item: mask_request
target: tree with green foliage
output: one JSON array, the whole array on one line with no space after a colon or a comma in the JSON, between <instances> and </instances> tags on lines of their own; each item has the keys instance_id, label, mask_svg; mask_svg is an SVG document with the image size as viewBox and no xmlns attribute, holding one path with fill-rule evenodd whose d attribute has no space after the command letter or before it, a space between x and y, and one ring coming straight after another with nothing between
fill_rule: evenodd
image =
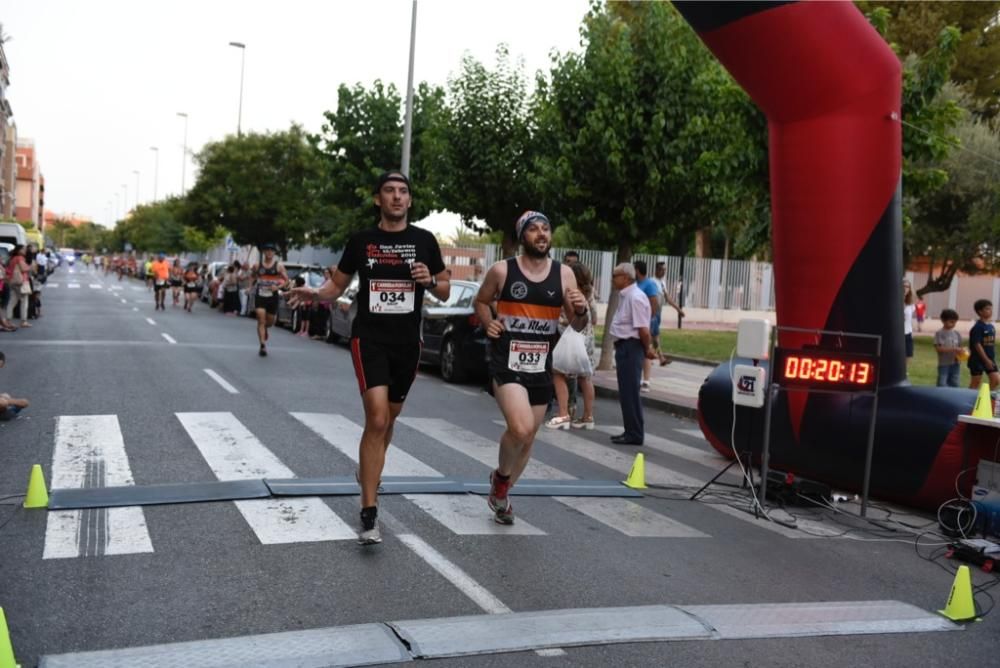
<instances>
[{"instance_id":1,"label":"tree with green foliage","mask_svg":"<svg viewBox=\"0 0 1000 668\"><path fill-rule=\"evenodd\" d=\"M399 167L402 151L402 99L396 87L376 81L369 90L357 83L353 88L343 85L339 86L336 112L324 112L326 120L319 134L310 137L311 145L317 149L321 164L314 187L319 201L317 239L333 248L341 248L353 233L375 224L378 218L372 199L374 186L381 172ZM410 172L414 201L408 217L412 221L420 220L438 207L434 186L428 179L427 155L430 147L436 140L434 133L439 126L444 97L443 89L422 83L417 88L414 101Z\"/></svg>"},{"instance_id":2,"label":"tree with green foliage","mask_svg":"<svg viewBox=\"0 0 1000 668\"><path fill-rule=\"evenodd\" d=\"M916 289L919 296L948 289L956 273L974 274L996 272L1000 266L1000 177L1000 137L983 121L967 118L954 130L960 146L939 164L947 176L946 184L916 202L913 212L913 223L905 239L911 256L927 258L929 264L928 283Z\"/></svg>"},{"instance_id":3,"label":"tree with green foliage","mask_svg":"<svg viewBox=\"0 0 1000 668\"><path fill-rule=\"evenodd\" d=\"M637 247L652 240L668 247L683 247L697 228L715 225L735 226L758 210L757 199L766 196L766 157L762 120L733 81L672 6L666 3L617 2L594 6L585 19L583 28L584 52L559 56L548 80L539 79L536 103L537 185L550 205L576 232L601 245L617 245L619 260L628 260Z\"/></svg>"},{"instance_id":4,"label":"tree with green foliage","mask_svg":"<svg viewBox=\"0 0 1000 668\"><path fill-rule=\"evenodd\" d=\"M955 64L950 73L951 79L962 87L972 97L970 109L979 115L994 117L1000 108L1000 2L905 2L864 1L856 3L865 14L871 16L877 8L886 15L886 29L882 34L904 60L911 54L922 55L932 50L939 44L941 31L948 27L955 27Z\"/></svg>"},{"instance_id":5,"label":"tree with green foliage","mask_svg":"<svg viewBox=\"0 0 1000 668\"><path fill-rule=\"evenodd\" d=\"M438 145L442 150L433 162L435 180L443 207L460 215L463 224L475 232L501 231L504 257L514 254L517 244L514 234L514 222L527 209L546 209L546 203L539 198L532 172L535 153L532 139L530 99L522 62L512 62L507 47L501 44L496 51L496 68L491 70L467 53L463 58L460 73L449 80L447 108L439 128L442 140Z\"/></svg>"},{"instance_id":6,"label":"tree with green foliage","mask_svg":"<svg viewBox=\"0 0 1000 668\"><path fill-rule=\"evenodd\" d=\"M137 252L160 252L175 253L187 250L183 245L184 227L181 218L184 205L184 201L176 196L166 199L136 206L129 217L118 222L114 230L115 250L124 250L125 244L129 243Z\"/></svg>"},{"instance_id":7,"label":"tree with green foliage","mask_svg":"<svg viewBox=\"0 0 1000 668\"><path fill-rule=\"evenodd\" d=\"M208 144L194 156L199 168L198 180L188 193L180 217L181 222L212 238L219 226L229 231L236 243L256 245L266 242L276 243L283 257L289 248L302 246L307 242L309 233L317 227L319 206L317 189L322 173L322 162L300 127L294 124L289 130L271 133L248 133ZM178 229L178 245L184 232Z\"/></svg>"}]
</instances>

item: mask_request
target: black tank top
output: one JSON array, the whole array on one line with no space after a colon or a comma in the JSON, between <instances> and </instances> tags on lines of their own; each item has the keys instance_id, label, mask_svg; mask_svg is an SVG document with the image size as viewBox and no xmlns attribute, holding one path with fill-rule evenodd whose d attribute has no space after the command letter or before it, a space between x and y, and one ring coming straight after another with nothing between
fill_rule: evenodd
<instances>
[{"instance_id":1,"label":"black tank top","mask_svg":"<svg viewBox=\"0 0 1000 668\"><path fill-rule=\"evenodd\" d=\"M492 341L490 366L493 373L515 374L518 382L526 386L547 384L551 382L551 352L558 335L558 325L563 303L563 295L560 263L552 260L549 273L542 282L534 282L527 278L520 269L516 258L508 258L507 263L507 276L496 305L498 318L505 328L500 337Z\"/></svg>"},{"instance_id":2,"label":"black tank top","mask_svg":"<svg viewBox=\"0 0 1000 668\"><path fill-rule=\"evenodd\" d=\"M269 267L262 264L258 266L256 291L258 295L268 297L273 296L275 292L284 282L279 271L279 264L276 260L273 265Z\"/></svg>"}]
</instances>

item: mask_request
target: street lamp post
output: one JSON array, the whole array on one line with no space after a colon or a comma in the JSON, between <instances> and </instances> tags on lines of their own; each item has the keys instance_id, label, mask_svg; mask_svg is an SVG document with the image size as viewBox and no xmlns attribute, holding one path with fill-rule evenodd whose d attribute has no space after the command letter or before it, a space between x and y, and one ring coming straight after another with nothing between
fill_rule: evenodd
<instances>
[{"instance_id":1,"label":"street lamp post","mask_svg":"<svg viewBox=\"0 0 1000 668\"><path fill-rule=\"evenodd\" d=\"M404 128L404 132L401 161L401 170L404 175L409 176L410 153L411 147L412 125L413 95L414 62L417 10L417 0L413 0L412 7L411 30L409 61Z\"/></svg>"},{"instance_id":2,"label":"street lamp post","mask_svg":"<svg viewBox=\"0 0 1000 668\"><path fill-rule=\"evenodd\" d=\"M241 65L240 88L238 114L238 121L237 132L239 138L241 135L241 125L242 105L243 89L245 60L245 54L246 44L239 42L231 41L228 45L241 49Z\"/></svg>"},{"instance_id":3,"label":"street lamp post","mask_svg":"<svg viewBox=\"0 0 1000 668\"><path fill-rule=\"evenodd\" d=\"M150 150L154 152L154 179L153 202L155 203L157 200L158 172L158 147L154 146L150 146Z\"/></svg>"},{"instance_id":4,"label":"street lamp post","mask_svg":"<svg viewBox=\"0 0 1000 668\"><path fill-rule=\"evenodd\" d=\"M182 149L182 167L181 190L180 194L183 196L185 192L185 179L186 171L187 147L188 114L184 112L177 112L177 116L184 118L184 129Z\"/></svg>"},{"instance_id":5,"label":"street lamp post","mask_svg":"<svg viewBox=\"0 0 1000 668\"><path fill-rule=\"evenodd\" d=\"M120 193L115 192L115 199L114 216L116 221L120 220L119 215Z\"/></svg>"},{"instance_id":6,"label":"street lamp post","mask_svg":"<svg viewBox=\"0 0 1000 668\"><path fill-rule=\"evenodd\" d=\"M122 184L121 186L123 193L123 199L122 197L123 205L123 219L127 213L128 209L127 202L127 184Z\"/></svg>"},{"instance_id":7,"label":"street lamp post","mask_svg":"<svg viewBox=\"0 0 1000 668\"><path fill-rule=\"evenodd\" d=\"M133 170L133 174L135 175L136 179L136 187L135 194L136 207L138 206L141 189L140 191L140 172L137 170Z\"/></svg>"}]
</instances>

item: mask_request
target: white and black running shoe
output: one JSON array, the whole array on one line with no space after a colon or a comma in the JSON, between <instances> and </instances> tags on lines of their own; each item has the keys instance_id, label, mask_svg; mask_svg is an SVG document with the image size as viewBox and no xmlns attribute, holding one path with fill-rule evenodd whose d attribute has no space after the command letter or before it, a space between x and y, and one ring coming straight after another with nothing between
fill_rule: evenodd
<instances>
[{"instance_id":1,"label":"white and black running shoe","mask_svg":"<svg viewBox=\"0 0 1000 668\"><path fill-rule=\"evenodd\" d=\"M361 524L361 530L358 536L358 543L361 545L371 545L381 543L382 540L377 518L377 507L367 507L362 509L360 514Z\"/></svg>"}]
</instances>

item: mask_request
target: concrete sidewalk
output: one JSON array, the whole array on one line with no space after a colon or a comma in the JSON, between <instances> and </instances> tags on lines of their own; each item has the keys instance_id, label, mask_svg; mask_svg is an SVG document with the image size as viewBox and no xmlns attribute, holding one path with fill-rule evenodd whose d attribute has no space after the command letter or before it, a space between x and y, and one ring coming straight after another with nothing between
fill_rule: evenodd
<instances>
[{"instance_id":1,"label":"concrete sidewalk","mask_svg":"<svg viewBox=\"0 0 1000 668\"><path fill-rule=\"evenodd\" d=\"M679 359L675 358L671 364L662 367L655 363L652 369L650 380L650 391L640 393L645 407L663 410L684 417L694 418L696 414L698 392L704 380L717 365ZM618 399L618 387L615 369L595 372L594 380L596 395Z\"/></svg>"}]
</instances>

